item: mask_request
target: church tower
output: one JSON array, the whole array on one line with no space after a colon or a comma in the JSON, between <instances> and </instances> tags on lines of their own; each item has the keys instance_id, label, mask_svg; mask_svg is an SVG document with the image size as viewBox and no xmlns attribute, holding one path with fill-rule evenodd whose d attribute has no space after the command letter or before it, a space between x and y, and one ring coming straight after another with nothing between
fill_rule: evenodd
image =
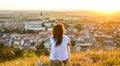
<instances>
[{"instance_id":1,"label":"church tower","mask_svg":"<svg viewBox=\"0 0 120 66\"><path fill-rule=\"evenodd\" d=\"M43 19L43 14L41 10L40 15L40 19Z\"/></svg>"}]
</instances>

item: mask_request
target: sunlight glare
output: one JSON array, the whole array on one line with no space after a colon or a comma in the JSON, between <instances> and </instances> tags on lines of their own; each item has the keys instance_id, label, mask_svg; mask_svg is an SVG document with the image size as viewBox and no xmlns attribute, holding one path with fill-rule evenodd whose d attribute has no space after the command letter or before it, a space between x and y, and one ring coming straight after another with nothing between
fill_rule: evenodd
<instances>
[{"instance_id":1,"label":"sunlight glare","mask_svg":"<svg viewBox=\"0 0 120 66\"><path fill-rule=\"evenodd\" d=\"M108 12L112 12L116 11L120 9L120 0L0 0L0 10L4 9L6 10L10 10L8 9L13 10L93 10L97 11L106 12L106 13Z\"/></svg>"}]
</instances>

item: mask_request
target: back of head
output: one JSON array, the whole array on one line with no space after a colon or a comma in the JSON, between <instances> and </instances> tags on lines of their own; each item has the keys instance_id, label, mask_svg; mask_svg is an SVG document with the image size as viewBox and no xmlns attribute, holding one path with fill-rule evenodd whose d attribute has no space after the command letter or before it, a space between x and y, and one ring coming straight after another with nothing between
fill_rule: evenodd
<instances>
[{"instance_id":1,"label":"back of head","mask_svg":"<svg viewBox=\"0 0 120 66\"><path fill-rule=\"evenodd\" d=\"M62 39L64 35L64 25L62 24L57 24L57 25L53 27L53 37L56 42L56 46L61 45Z\"/></svg>"}]
</instances>

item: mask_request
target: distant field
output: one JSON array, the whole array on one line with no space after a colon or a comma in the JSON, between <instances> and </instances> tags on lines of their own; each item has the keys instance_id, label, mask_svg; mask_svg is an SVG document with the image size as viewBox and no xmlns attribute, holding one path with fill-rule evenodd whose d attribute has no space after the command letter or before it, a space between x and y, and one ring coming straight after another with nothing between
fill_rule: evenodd
<instances>
[{"instance_id":1,"label":"distant field","mask_svg":"<svg viewBox=\"0 0 120 66\"><path fill-rule=\"evenodd\" d=\"M120 19L120 13L118 12L117 12L113 14L105 14L93 11L84 10L78 11L46 11L42 10L44 11L38 10L27 10L23 11L25 10L21 11L8 11L0 10L0 16L3 16L1 15L6 16L10 16L14 17L10 20L17 20L20 19L18 20L22 19L21 20L33 18L40 18L41 12L42 12L44 18L58 18L62 19L68 17L79 17L80 19L80 21L74 21L77 22L102 22L100 21L105 22L105 19L110 19L108 21L116 20ZM8 20L7 19L0 19L0 21L4 20ZM9 20L11 19L8 19Z\"/></svg>"},{"instance_id":2,"label":"distant field","mask_svg":"<svg viewBox=\"0 0 120 66\"><path fill-rule=\"evenodd\" d=\"M78 65L83 66L119 66L120 64L120 51L119 53L120 49L116 50L112 50L108 51L110 50L99 51L95 52L97 51L83 52L75 53L77 52L73 53L71 53L71 60L70 65L73 66L73 65L76 66ZM0 63L0 66L9 66L7 65L12 66L35 66L35 65L39 60L43 60L45 64L45 66L49 66L49 57L47 56L39 56L41 57L27 58L23 59L19 59L11 61L7 61L2 63Z\"/></svg>"}]
</instances>

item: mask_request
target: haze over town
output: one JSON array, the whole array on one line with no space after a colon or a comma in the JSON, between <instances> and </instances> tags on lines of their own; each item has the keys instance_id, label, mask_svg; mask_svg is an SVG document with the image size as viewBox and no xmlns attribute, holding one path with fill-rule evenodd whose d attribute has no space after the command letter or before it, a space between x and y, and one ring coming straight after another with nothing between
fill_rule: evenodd
<instances>
[{"instance_id":1,"label":"haze over town","mask_svg":"<svg viewBox=\"0 0 120 66\"><path fill-rule=\"evenodd\" d=\"M92 10L106 12L111 12L120 10L120 6L119 2L120 2L119 0L28 0L30 1L26 0L0 0L0 10L64 10L62 11L67 10Z\"/></svg>"},{"instance_id":2,"label":"haze over town","mask_svg":"<svg viewBox=\"0 0 120 66\"><path fill-rule=\"evenodd\" d=\"M62 23L65 27L65 35L69 37L70 38L71 46L70 44L72 57L71 60L71 65L74 66L80 66L78 65L89 66L86 64L97 65L109 65L120 65L120 59L119 61L120 55L119 51L120 45L120 5L120 1L118 0L0 0L0 66L7 66L9 65L14 66L12 65L19 66L25 66L24 63L28 66L37 66L35 65L37 61L35 57L36 57L37 55L37 59L41 59L38 57L42 57L41 60L45 60L45 64L49 65L49 49L51 48L50 35L51 37L52 28L59 23ZM14 59L19 59L16 61L9 61L7 60L12 60ZM21 62L20 58L27 58L27 60L22 59L22 61ZM28 61L29 57L33 61ZM7 63L5 62L8 61Z\"/></svg>"}]
</instances>

